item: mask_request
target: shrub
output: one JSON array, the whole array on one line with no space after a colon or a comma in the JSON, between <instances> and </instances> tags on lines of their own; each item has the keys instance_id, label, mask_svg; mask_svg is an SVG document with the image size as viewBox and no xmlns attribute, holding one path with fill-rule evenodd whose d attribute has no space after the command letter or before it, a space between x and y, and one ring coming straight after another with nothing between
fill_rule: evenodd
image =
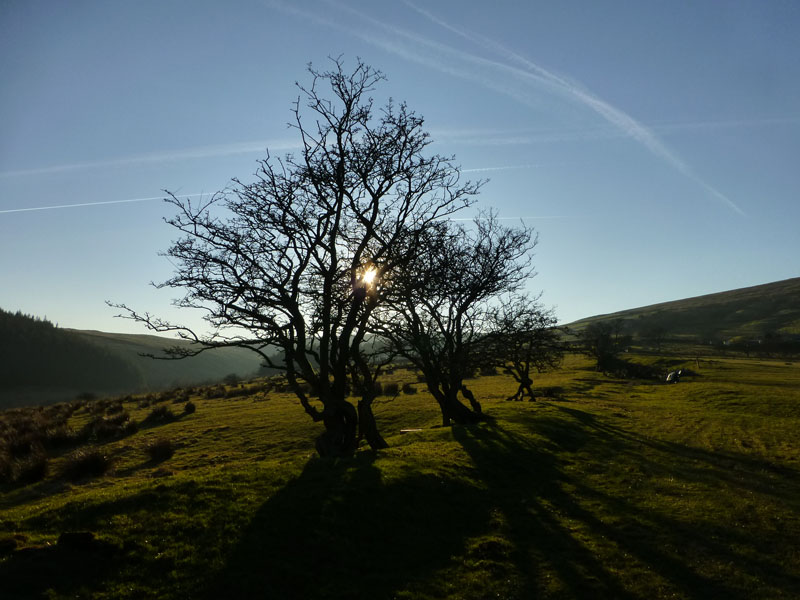
<instances>
[{"instance_id":1,"label":"shrub","mask_svg":"<svg viewBox=\"0 0 800 600\"><path fill-rule=\"evenodd\" d=\"M418 373L417 376L417 381L421 383L425 383L426 381L426 376L422 373Z\"/></svg>"},{"instance_id":2,"label":"shrub","mask_svg":"<svg viewBox=\"0 0 800 600\"><path fill-rule=\"evenodd\" d=\"M383 395L388 396L397 396L399 393L400 387L397 382L393 382L383 385Z\"/></svg>"},{"instance_id":3,"label":"shrub","mask_svg":"<svg viewBox=\"0 0 800 600\"><path fill-rule=\"evenodd\" d=\"M119 414L119 413L123 412L123 406L121 401L111 404L106 410L106 414L109 415Z\"/></svg>"},{"instance_id":4,"label":"shrub","mask_svg":"<svg viewBox=\"0 0 800 600\"><path fill-rule=\"evenodd\" d=\"M11 483L13 480L13 461L10 455L4 451L0 451L0 483Z\"/></svg>"},{"instance_id":5,"label":"shrub","mask_svg":"<svg viewBox=\"0 0 800 600\"><path fill-rule=\"evenodd\" d=\"M90 477L97 477L103 475L110 469L112 462L99 448L83 448L74 452L66 458L63 470L63 475L69 480L74 481Z\"/></svg>"},{"instance_id":6,"label":"shrub","mask_svg":"<svg viewBox=\"0 0 800 600\"><path fill-rule=\"evenodd\" d=\"M495 365L491 365L489 366L484 366L480 368L480 376L494 376L498 375L498 371Z\"/></svg>"},{"instance_id":7,"label":"shrub","mask_svg":"<svg viewBox=\"0 0 800 600\"><path fill-rule=\"evenodd\" d=\"M121 438L136 432L138 430L138 426L135 421L131 421L128 411L124 411L109 417L98 417L91 420L85 425L81 435L85 439L93 438L103 440Z\"/></svg>"},{"instance_id":8,"label":"shrub","mask_svg":"<svg viewBox=\"0 0 800 600\"><path fill-rule=\"evenodd\" d=\"M188 414L192 414L196 411L196 407L194 403L190 401L185 404L184 409L184 413Z\"/></svg>"},{"instance_id":9,"label":"shrub","mask_svg":"<svg viewBox=\"0 0 800 600\"><path fill-rule=\"evenodd\" d=\"M234 373L230 373L224 377L222 381L227 385L235 385L239 383L240 379L238 375Z\"/></svg>"},{"instance_id":10,"label":"shrub","mask_svg":"<svg viewBox=\"0 0 800 600\"><path fill-rule=\"evenodd\" d=\"M174 453L174 448L172 442L168 439L164 438L160 438L149 442L145 449L152 462L161 462L172 457Z\"/></svg>"},{"instance_id":11,"label":"shrub","mask_svg":"<svg viewBox=\"0 0 800 600\"><path fill-rule=\"evenodd\" d=\"M417 388L409 383L405 383L402 388L403 393L407 395L412 395L417 393Z\"/></svg>"},{"instance_id":12,"label":"shrub","mask_svg":"<svg viewBox=\"0 0 800 600\"><path fill-rule=\"evenodd\" d=\"M41 480L45 478L49 469L49 461L43 449L39 447L26 458L16 462L15 468L13 474L13 478L15 482L25 484L33 483Z\"/></svg>"},{"instance_id":13,"label":"shrub","mask_svg":"<svg viewBox=\"0 0 800 600\"><path fill-rule=\"evenodd\" d=\"M176 417L169 407L165 405L159 405L152 409L148 415L143 421L147 423L171 421Z\"/></svg>"},{"instance_id":14,"label":"shrub","mask_svg":"<svg viewBox=\"0 0 800 600\"><path fill-rule=\"evenodd\" d=\"M209 399L220 398L225 397L226 393L225 387L221 385L217 385L206 388L205 393L205 397Z\"/></svg>"},{"instance_id":15,"label":"shrub","mask_svg":"<svg viewBox=\"0 0 800 600\"><path fill-rule=\"evenodd\" d=\"M182 391L178 392L172 400L172 403L176 404L188 402L190 398L189 392L185 390L180 390Z\"/></svg>"},{"instance_id":16,"label":"shrub","mask_svg":"<svg viewBox=\"0 0 800 600\"><path fill-rule=\"evenodd\" d=\"M73 445L79 441L79 435L73 430L65 424L60 424L48 429L47 430L42 440L43 444L48 448L56 448Z\"/></svg>"},{"instance_id":17,"label":"shrub","mask_svg":"<svg viewBox=\"0 0 800 600\"><path fill-rule=\"evenodd\" d=\"M563 396L564 392L564 388L560 386L547 386L549 387L544 387L539 391L539 395L546 398L559 398Z\"/></svg>"}]
</instances>

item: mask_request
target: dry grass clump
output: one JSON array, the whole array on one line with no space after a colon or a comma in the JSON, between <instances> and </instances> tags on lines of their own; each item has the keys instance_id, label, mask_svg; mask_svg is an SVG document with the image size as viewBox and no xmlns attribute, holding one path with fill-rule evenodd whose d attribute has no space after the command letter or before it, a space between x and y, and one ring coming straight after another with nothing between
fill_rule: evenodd
<instances>
[{"instance_id":1,"label":"dry grass clump","mask_svg":"<svg viewBox=\"0 0 800 600\"><path fill-rule=\"evenodd\" d=\"M135 433L138 429L138 424L132 419L127 411L122 411L109 416L96 417L92 419L86 424L81 432L84 440L102 440L119 439Z\"/></svg>"},{"instance_id":2,"label":"dry grass clump","mask_svg":"<svg viewBox=\"0 0 800 600\"><path fill-rule=\"evenodd\" d=\"M161 462L170 458L173 456L175 449L170 439L165 438L159 438L152 441L146 446L145 450L152 462Z\"/></svg>"},{"instance_id":3,"label":"dry grass clump","mask_svg":"<svg viewBox=\"0 0 800 600\"><path fill-rule=\"evenodd\" d=\"M158 405L151 410L147 417L145 417L144 422L149 424L162 422L166 422L174 420L175 416L171 409L166 405Z\"/></svg>"},{"instance_id":4,"label":"dry grass clump","mask_svg":"<svg viewBox=\"0 0 800 600\"><path fill-rule=\"evenodd\" d=\"M399 383L395 382L390 382L383 385L383 396L398 396L400 389Z\"/></svg>"},{"instance_id":5,"label":"dry grass clump","mask_svg":"<svg viewBox=\"0 0 800 600\"><path fill-rule=\"evenodd\" d=\"M66 457L62 472L63 476L72 481L89 478L102 476L112 467L112 461L101 449L88 447L79 449Z\"/></svg>"},{"instance_id":6,"label":"dry grass clump","mask_svg":"<svg viewBox=\"0 0 800 600\"><path fill-rule=\"evenodd\" d=\"M6 451L0 451L0 483L9 484L19 484L23 485L36 482L45 478L49 470L49 461L43 447L37 446L32 451L21 457L15 457Z\"/></svg>"}]
</instances>

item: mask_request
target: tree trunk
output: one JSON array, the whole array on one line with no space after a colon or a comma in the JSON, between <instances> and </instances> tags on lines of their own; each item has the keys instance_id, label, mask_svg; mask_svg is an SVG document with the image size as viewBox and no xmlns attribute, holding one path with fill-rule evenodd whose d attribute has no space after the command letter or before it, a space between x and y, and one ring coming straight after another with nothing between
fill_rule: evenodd
<instances>
[{"instance_id":1,"label":"tree trunk","mask_svg":"<svg viewBox=\"0 0 800 600\"><path fill-rule=\"evenodd\" d=\"M445 394L438 390L435 396L442 412L442 422L443 426L449 426L451 422L462 425L476 423L482 419L482 414L472 410L459 401L457 395L458 392Z\"/></svg>"},{"instance_id":2,"label":"tree trunk","mask_svg":"<svg viewBox=\"0 0 800 600\"><path fill-rule=\"evenodd\" d=\"M373 451L390 447L380 434L372 410L372 403L374 396L360 399L358 405L358 440L365 439Z\"/></svg>"},{"instance_id":3,"label":"tree trunk","mask_svg":"<svg viewBox=\"0 0 800 600\"><path fill-rule=\"evenodd\" d=\"M462 395L467 399L472 409L476 413L482 413L482 408L480 404L476 399L473 393L468 389L466 385L461 385L461 391Z\"/></svg>"},{"instance_id":4,"label":"tree trunk","mask_svg":"<svg viewBox=\"0 0 800 600\"><path fill-rule=\"evenodd\" d=\"M326 430L316 439L316 450L321 457L352 457L357 447L357 439L358 417L355 407L347 401L340 401L330 406L326 406L323 412L323 423Z\"/></svg>"}]
</instances>

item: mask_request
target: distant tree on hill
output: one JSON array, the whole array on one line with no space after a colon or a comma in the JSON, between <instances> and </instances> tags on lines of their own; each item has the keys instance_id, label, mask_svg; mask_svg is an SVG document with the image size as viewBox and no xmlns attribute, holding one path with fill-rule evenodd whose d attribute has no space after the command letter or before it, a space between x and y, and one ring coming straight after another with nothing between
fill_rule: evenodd
<instances>
[{"instance_id":1,"label":"distant tree on hill","mask_svg":"<svg viewBox=\"0 0 800 600\"><path fill-rule=\"evenodd\" d=\"M643 337L651 344L655 347L657 352L661 352L663 345L667 338L668 330L664 325L654 325L643 332Z\"/></svg>"},{"instance_id":2,"label":"distant tree on hill","mask_svg":"<svg viewBox=\"0 0 800 600\"><path fill-rule=\"evenodd\" d=\"M196 343L192 349L174 348L171 356L182 357L220 346L240 346L259 353L266 364L282 370L308 416L326 427L316 444L320 455L345 456L353 454L361 436L375 449L385 446L372 414L373 382L388 354L365 338L377 307L384 301L395 271L418 260L431 250L424 245L429 231L453 213L472 203L481 183L460 182L460 170L449 158L425 154L430 141L421 118L402 105L386 104L379 113L368 96L384 75L359 61L352 73L345 71L340 60L334 60L331 71L321 72L309 67L311 86L298 85L302 97L294 105L292 126L301 140L298 153L277 161L268 155L261 163L255 183L233 182L231 188L199 204L170 195L168 200L179 213L168 222L183 235L166 253L177 264L175 275L159 286L185 290L178 306L204 310L211 333L207 335L119 306L126 315L159 332L173 331ZM355 408L347 399L349 389L365 391Z\"/></svg>"},{"instance_id":3,"label":"distant tree on hill","mask_svg":"<svg viewBox=\"0 0 800 600\"><path fill-rule=\"evenodd\" d=\"M533 388L533 371L540 372L557 367L562 361L565 347L561 339L561 329L557 327L557 321L553 311L544 309L535 299L525 296L516 296L507 299L494 308L492 319L494 332L491 341L491 354L499 363L504 372L512 376L518 384L518 390L508 400L521 400L527 395L531 401L535 400Z\"/></svg>"},{"instance_id":4,"label":"distant tree on hill","mask_svg":"<svg viewBox=\"0 0 800 600\"><path fill-rule=\"evenodd\" d=\"M607 371L613 369L618 355L628 341L625 336L615 335L618 328L615 324L609 321L599 321L588 324L585 329L578 334L582 351L596 360L596 367L598 371Z\"/></svg>"}]
</instances>

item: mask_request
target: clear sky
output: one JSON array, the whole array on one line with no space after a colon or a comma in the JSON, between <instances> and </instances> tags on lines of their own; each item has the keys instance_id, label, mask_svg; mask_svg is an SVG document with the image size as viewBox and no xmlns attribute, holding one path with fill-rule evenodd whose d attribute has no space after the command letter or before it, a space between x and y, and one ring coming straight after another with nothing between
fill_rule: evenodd
<instances>
[{"instance_id":1,"label":"clear sky","mask_svg":"<svg viewBox=\"0 0 800 600\"><path fill-rule=\"evenodd\" d=\"M0 307L46 317L64 327L143 333L141 326L116 318L106 299L192 324L197 316L176 313L169 303L176 293L148 287L170 275L173 267L161 255L175 235L161 220L172 212L160 199L165 188L180 194L209 194L225 187L233 176L248 181L268 146L274 155L290 151L297 140L287 128L296 81L307 81L306 64L324 67L329 54L354 63L356 56L384 72L389 80L374 94L379 102L390 96L424 116L437 153L454 155L471 178L491 178L479 201L509 219L523 218L538 230L537 275L531 284L556 311L561 321L799 276L800 267L800 3L792 1L606 2L332 1L147 2L10 0L0 3Z\"/></svg>"}]
</instances>

